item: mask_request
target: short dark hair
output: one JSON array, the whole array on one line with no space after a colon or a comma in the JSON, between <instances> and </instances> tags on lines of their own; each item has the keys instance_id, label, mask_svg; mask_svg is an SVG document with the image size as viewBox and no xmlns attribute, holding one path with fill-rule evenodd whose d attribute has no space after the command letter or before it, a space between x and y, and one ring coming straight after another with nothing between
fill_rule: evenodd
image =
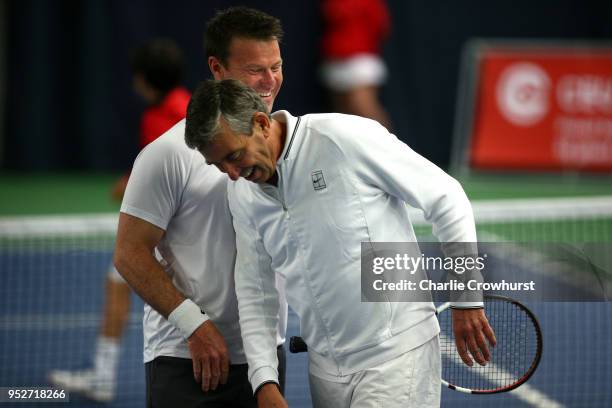
<instances>
[{"instance_id":1,"label":"short dark hair","mask_svg":"<svg viewBox=\"0 0 612 408\"><path fill-rule=\"evenodd\" d=\"M208 21L207 28L204 39L206 58L213 56L219 59L222 64L226 66L229 56L229 49L232 39L236 37L266 41L275 39L280 43L283 36L283 32L280 20L261 11L252 8L244 7L233 7L217 12L215 16Z\"/></svg>"},{"instance_id":2,"label":"short dark hair","mask_svg":"<svg viewBox=\"0 0 612 408\"><path fill-rule=\"evenodd\" d=\"M200 150L214 140L221 128L219 121L222 116L233 131L238 134L251 135L253 126L253 117L256 112L262 112L270 116L264 103L255 91L241 82L232 79L224 80L207 80L200 82L192 96L187 109L185 135L185 141L188 146Z\"/></svg>"},{"instance_id":3,"label":"short dark hair","mask_svg":"<svg viewBox=\"0 0 612 408\"><path fill-rule=\"evenodd\" d=\"M134 50L131 57L131 69L134 74L141 74L149 85L164 95L174 88L180 85L182 80L185 67L184 57L182 51L172 40L165 38L157 38Z\"/></svg>"}]
</instances>

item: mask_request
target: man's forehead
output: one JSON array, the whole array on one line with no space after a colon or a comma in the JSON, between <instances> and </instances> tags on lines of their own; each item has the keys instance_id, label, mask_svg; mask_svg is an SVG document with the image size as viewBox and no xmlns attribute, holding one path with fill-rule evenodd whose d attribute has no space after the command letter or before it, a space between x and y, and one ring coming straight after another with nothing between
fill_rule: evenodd
<instances>
[{"instance_id":1,"label":"man's forehead","mask_svg":"<svg viewBox=\"0 0 612 408\"><path fill-rule=\"evenodd\" d=\"M209 164L213 164L221 161L228 155L240 148L241 144L240 137L234 133L222 116L219 121L220 126L220 130L208 144L200 150Z\"/></svg>"},{"instance_id":2,"label":"man's forehead","mask_svg":"<svg viewBox=\"0 0 612 408\"><path fill-rule=\"evenodd\" d=\"M232 58L242 60L252 58L256 59L267 58L280 59L280 48L277 40L273 37L269 39L258 39L243 37L234 37L230 42L228 49L228 60Z\"/></svg>"},{"instance_id":3,"label":"man's forehead","mask_svg":"<svg viewBox=\"0 0 612 408\"><path fill-rule=\"evenodd\" d=\"M217 135L212 141L202 148L200 150L205 159L208 164L213 164L221 162L228 154L230 154L233 148L228 141L231 138L228 138L223 135Z\"/></svg>"}]
</instances>

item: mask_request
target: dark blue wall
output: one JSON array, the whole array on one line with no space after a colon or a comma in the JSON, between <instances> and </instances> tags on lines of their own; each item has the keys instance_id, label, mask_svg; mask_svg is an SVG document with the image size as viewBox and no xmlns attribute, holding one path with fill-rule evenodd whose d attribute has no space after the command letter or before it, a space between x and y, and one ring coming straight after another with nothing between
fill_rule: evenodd
<instances>
[{"instance_id":1,"label":"dark blue wall","mask_svg":"<svg viewBox=\"0 0 612 408\"><path fill-rule=\"evenodd\" d=\"M219 9L239 3L259 8L281 18L286 32L283 48L285 83L275 106L298 114L326 111L324 96L316 78L320 27L317 1L225 1L99 0L77 1L23 0L8 2L8 90L3 165L5 169L32 170L121 170L129 167L137 151L138 117L144 106L132 92L128 56L130 50L154 36L171 36L185 51L189 66L185 84L192 89L199 80L209 76L202 49L203 24ZM394 0L390 2L393 24L392 36L384 49L391 76L382 96L390 111L396 133L418 151L443 166L448 163L454 114L460 51L469 37L536 38L612 38L612 6L599 1L540 0L504 2L480 0L440 1Z\"/></svg>"}]
</instances>

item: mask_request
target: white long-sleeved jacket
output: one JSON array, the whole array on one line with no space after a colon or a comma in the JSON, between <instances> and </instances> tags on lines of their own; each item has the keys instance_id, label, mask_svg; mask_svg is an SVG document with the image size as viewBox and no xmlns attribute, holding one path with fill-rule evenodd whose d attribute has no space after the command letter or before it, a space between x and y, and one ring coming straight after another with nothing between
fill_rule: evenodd
<instances>
[{"instance_id":1,"label":"white long-sleeved jacket","mask_svg":"<svg viewBox=\"0 0 612 408\"><path fill-rule=\"evenodd\" d=\"M471 206L459 183L433 164L412 150L375 121L354 116L334 114L306 115L298 118L279 110L272 118L286 124L287 132L284 150L277 162L278 188L265 184L257 185L242 178L229 185L228 194L237 240L237 257L235 275L242 336L249 366L249 378L254 389L264 382L277 380L275 332L278 302L274 285L274 272L284 277L287 300L300 318L301 334L309 348L311 373L326 378L350 374L393 358L426 342L439 332L433 304L424 302L361 302L360 269L361 242L417 242L407 211L406 204L423 209L426 219L433 224L433 232L441 242L477 242Z\"/></svg>"}]
</instances>

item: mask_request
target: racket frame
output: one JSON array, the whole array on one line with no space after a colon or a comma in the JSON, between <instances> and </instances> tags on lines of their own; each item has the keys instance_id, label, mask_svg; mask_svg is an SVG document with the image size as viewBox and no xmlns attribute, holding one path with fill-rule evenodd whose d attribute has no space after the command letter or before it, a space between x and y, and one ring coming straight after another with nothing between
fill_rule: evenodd
<instances>
[{"instance_id":1,"label":"racket frame","mask_svg":"<svg viewBox=\"0 0 612 408\"><path fill-rule=\"evenodd\" d=\"M509 385L489 390L474 390L452 384L442 378L440 383L450 389L467 394L493 394L507 392L517 388L528 380L533 374L537 368L541 359L543 347L543 343L541 330L539 322L534 314L523 304L511 298L501 295L485 294L484 299L503 301L511 303L515 305L521 310L525 312L535 328L537 349L535 357L527 372L516 381ZM289 344L289 349L291 353L299 353L308 351L307 345L301 337L297 336L291 336ZM446 302L436 308L436 316L450 308L450 302Z\"/></svg>"},{"instance_id":2,"label":"racket frame","mask_svg":"<svg viewBox=\"0 0 612 408\"><path fill-rule=\"evenodd\" d=\"M470 394L493 394L511 391L523 384L531 377L536 370L540 362L543 349L543 339L540 325L538 320L532 311L520 302L507 296L490 294L485 294L483 299L502 301L508 302L515 305L526 314L531 321L534 327L536 336L536 354L532 363L526 372L516 381L508 385L488 390L474 390L456 385L450 383L442 378L441 379L442 384L450 389L460 392ZM436 314L438 315L450 308L451 302L446 302L436 308Z\"/></svg>"}]
</instances>

